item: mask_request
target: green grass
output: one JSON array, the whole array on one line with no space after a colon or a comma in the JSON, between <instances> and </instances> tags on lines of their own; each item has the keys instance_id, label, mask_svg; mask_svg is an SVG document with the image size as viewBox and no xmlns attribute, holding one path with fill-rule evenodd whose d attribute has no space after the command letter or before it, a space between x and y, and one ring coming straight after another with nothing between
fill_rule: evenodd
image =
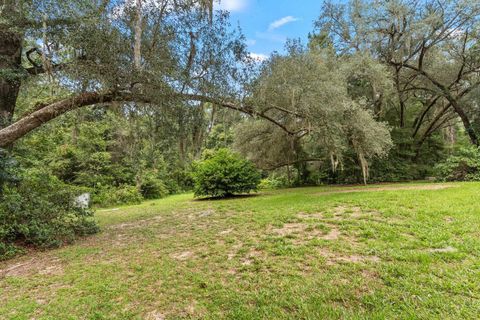
<instances>
[{"instance_id":1,"label":"green grass","mask_svg":"<svg viewBox=\"0 0 480 320\"><path fill-rule=\"evenodd\" d=\"M60 249L33 253L0 264L0 319L446 319L479 319L480 309L480 183L448 184L446 189L426 189L433 185L421 184L369 186L371 192L360 192L359 188L319 187L262 192L259 196L213 201L193 201L191 195L180 195L112 211L98 211L97 218L103 231L97 235ZM356 192L345 193L346 188Z\"/></svg>"}]
</instances>

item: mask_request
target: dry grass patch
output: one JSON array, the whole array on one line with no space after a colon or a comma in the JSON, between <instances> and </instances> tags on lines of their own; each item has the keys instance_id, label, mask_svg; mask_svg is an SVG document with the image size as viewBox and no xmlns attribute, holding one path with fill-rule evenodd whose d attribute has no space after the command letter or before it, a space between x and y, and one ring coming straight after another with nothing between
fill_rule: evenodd
<instances>
[{"instance_id":1,"label":"dry grass patch","mask_svg":"<svg viewBox=\"0 0 480 320\"><path fill-rule=\"evenodd\" d=\"M305 231L309 226L308 224L302 223L286 223L280 228L275 228L270 231L274 233L281 236L286 236L299 233L304 233Z\"/></svg>"},{"instance_id":2,"label":"dry grass patch","mask_svg":"<svg viewBox=\"0 0 480 320\"><path fill-rule=\"evenodd\" d=\"M250 249L247 253L244 258L241 259L241 263L243 266L247 266L251 265L256 261L263 256L264 256L264 253L261 251L255 248L250 248Z\"/></svg>"},{"instance_id":3,"label":"dry grass patch","mask_svg":"<svg viewBox=\"0 0 480 320\"><path fill-rule=\"evenodd\" d=\"M458 249L455 248L451 246L447 246L449 247L441 248L432 248L427 250L428 252L433 253L451 253L458 252Z\"/></svg>"},{"instance_id":4,"label":"dry grass patch","mask_svg":"<svg viewBox=\"0 0 480 320\"><path fill-rule=\"evenodd\" d=\"M339 229L335 226L332 226L330 232L322 237L321 238L325 240L336 240L340 237L341 233Z\"/></svg>"},{"instance_id":5,"label":"dry grass patch","mask_svg":"<svg viewBox=\"0 0 480 320\"><path fill-rule=\"evenodd\" d=\"M127 222L114 225L111 226L107 229L112 230L122 230L131 229L142 228L160 222L164 220L164 216L156 216L156 217L148 219L138 220L131 222Z\"/></svg>"},{"instance_id":6,"label":"dry grass patch","mask_svg":"<svg viewBox=\"0 0 480 320\"><path fill-rule=\"evenodd\" d=\"M337 219L342 219L351 217L352 218L358 218L363 217L362 211L361 208L357 207L337 206L339 207L334 208L334 218Z\"/></svg>"},{"instance_id":7,"label":"dry grass patch","mask_svg":"<svg viewBox=\"0 0 480 320\"><path fill-rule=\"evenodd\" d=\"M12 265L6 266L2 269L0 269L0 279L6 277L28 277L34 275L55 276L64 274L64 268L60 259L55 257L41 256L37 256L27 260L20 261Z\"/></svg>"},{"instance_id":8,"label":"dry grass patch","mask_svg":"<svg viewBox=\"0 0 480 320\"><path fill-rule=\"evenodd\" d=\"M186 261L194 258L195 255L194 254L192 251L182 251L184 252L180 252L172 254L171 257L176 260L182 261Z\"/></svg>"},{"instance_id":9,"label":"dry grass patch","mask_svg":"<svg viewBox=\"0 0 480 320\"><path fill-rule=\"evenodd\" d=\"M314 194L320 196L345 193L369 192L391 191L414 190L441 190L454 187L452 185L442 184L430 184L428 185L402 186L395 186L373 187L366 187L343 189L328 191L321 192Z\"/></svg>"},{"instance_id":10,"label":"dry grass patch","mask_svg":"<svg viewBox=\"0 0 480 320\"><path fill-rule=\"evenodd\" d=\"M149 313L148 313L145 318L147 320L165 320L166 318L166 316L162 313L157 311L153 311Z\"/></svg>"},{"instance_id":11,"label":"dry grass patch","mask_svg":"<svg viewBox=\"0 0 480 320\"><path fill-rule=\"evenodd\" d=\"M380 257L373 255L361 255L357 254L347 255L337 252L333 252L330 248L321 247L318 251L321 256L326 259L326 264L330 266L343 263L351 263L355 264L364 263L377 263L381 262Z\"/></svg>"},{"instance_id":12,"label":"dry grass patch","mask_svg":"<svg viewBox=\"0 0 480 320\"><path fill-rule=\"evenodd\" d=\"M299 213L297 216L302 219L323 219L324 217L323 213Z\"/></svg>"}]
</instances>

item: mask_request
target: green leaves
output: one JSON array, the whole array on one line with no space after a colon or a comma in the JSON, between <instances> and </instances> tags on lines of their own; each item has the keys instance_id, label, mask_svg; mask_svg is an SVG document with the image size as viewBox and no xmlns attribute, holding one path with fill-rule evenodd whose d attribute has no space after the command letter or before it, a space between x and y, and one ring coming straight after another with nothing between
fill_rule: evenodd
<instances>
[{"instance_id":1,"label":"green leaves","mask_svg":"<svg viewBox=\"0 0 480 320\"><path fill-rule=\"evenodd\" d=\"M65 243L70 243L78 237L97 232L98 228L95 222L91 219L93 211L76 207L74 203L75 197L82 193L79 189L66 185L53 176L41 170L25 170L20 181L14 184L6 184L3 188L3 193L0 203L0 260L10 257L19 250L19 246L23 245L44 248L57 247Z\"/></svg>"},{"instance_id":2,"label":"green leaves","mask_svg":"<svg viewBox=\"0 0 480 320\"><path fill-rule=\"evenodd\" d=\"M389 128L385 123L377 121L378 105L383 105L383 99L389 96L392 86L387 69L368 55L356 54L341 57L333 55L327 50L307 51L294 42L286 56L275 55L264 67L254 89L254 96L252 100L261 113L267 115L283 125L286 129L275 126L262 120L249 120L236 127L235 147L260 167L264 169L272 169L304 163L308 160L329 162L332 155L341 162L344 155L353 150L361 160L363 168L375 157L384 157L392 146Z\"/></svg>"},{"instance_id":3,"label":"green leaves","mask_svg":"<svg viewBox=\"0 0 480 320\"><path fill-rule=\"evenodd\" d=\"M463 148L456 154L451 156L445 161L435 167L437 178L444 181L480 181L480 148L476 147L466 147L468 148Z\"/></svg>"},{"instance_id":4,"label":"green leaves","mask_svg":"<svg viewBox=\"0 0 480 320\"><path fill-rule=\"evenodd\" d=\"M223 197L232 195L238 193L248 193L251 191L256 191L260 181L260 174L251 162L242 158L237 154L233 153L227 149L220 149L211 155L205 160L198 162L194 165L193 176L195 185L194 190L196 197L201 196Z\"/></svg>"}]
</instances>

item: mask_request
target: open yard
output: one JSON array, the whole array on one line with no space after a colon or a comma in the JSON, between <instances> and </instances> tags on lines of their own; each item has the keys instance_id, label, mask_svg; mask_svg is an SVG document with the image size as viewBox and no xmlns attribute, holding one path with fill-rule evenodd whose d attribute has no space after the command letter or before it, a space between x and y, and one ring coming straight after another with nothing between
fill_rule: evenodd
<instances>
[{"instance_id":1,"label":"open yard","mask_svg":"<svg viewBox=\"0 0 480 320\"><path fill-rule=\"evenodd\" d=\"M212 201L194 201L190 193L128 207L99 210L96 215L102 228L101 233L60 249L32 253L0 264L0 319L331 319L478 319L480 312L480 183L456 183L452 184L412 184L374 185L367 187L319 187L260 192L258 196Z\"/></svg>"}]
</instances>

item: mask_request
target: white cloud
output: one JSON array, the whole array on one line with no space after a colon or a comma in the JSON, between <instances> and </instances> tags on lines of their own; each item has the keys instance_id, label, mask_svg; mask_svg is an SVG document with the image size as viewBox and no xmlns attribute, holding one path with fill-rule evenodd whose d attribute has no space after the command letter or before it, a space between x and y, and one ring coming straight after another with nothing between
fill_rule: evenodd
<instances>
[{"instance_id":1,"label":"white cloud","mask_svg":"<svg viewBox=\"0 0 480 320\"><path fill-rule=\"evenodd\" d=\"M244 10L248 5L248 0L221 0L218 2L220 2L216 7L216 9L221 10L225 10L231 12L236 12Z\"/></svg>"},{"instance_id":2,"label":"white cloud","mask_svg":"<svg viewBox=\"0 0 480 320\"><path fill-rule=\"evenodd\" d=\"M254 39L247 39L246 42L247 45L249 46L253 46L258 42Z\"/></svg>"},{"instance_id":3,"label":"white cloud","mask_svg":"<svg viewBox=\"0 0 480 320\"><path fill-rule=\"evenodd\" d=\"M268 55L263 54L259 53L250 53L249 55L252 59L257 61L262 62L268 59L269 58Z\"/></svg>"},{"instance_id":4,"label":"white cloud","mask_svg":"<svg viewBox=\"0 0 480 320\"><path fill-rule=\"evenodd\" d=\"M286 24L300 20L298 18L291 16L287 16L272 22L269 26L268 31L272 31Z\"/></svg>"}]
</instances>

